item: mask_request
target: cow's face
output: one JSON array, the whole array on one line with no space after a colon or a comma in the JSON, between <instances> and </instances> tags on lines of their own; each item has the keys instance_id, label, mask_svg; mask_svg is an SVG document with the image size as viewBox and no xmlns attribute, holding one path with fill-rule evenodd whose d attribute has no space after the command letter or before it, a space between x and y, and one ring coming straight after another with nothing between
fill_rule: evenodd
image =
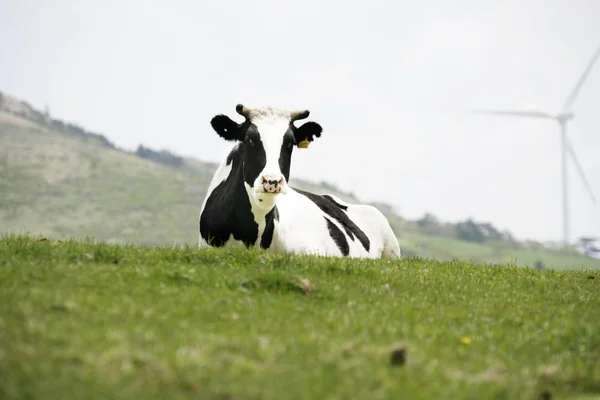
<instances>
[{"instance_id":1,"label":"cow's face","mask_svg":"<svg viewBox=\"0 0 600 400\"><path fill-rule=\"evenodd\" d=\"M243 177L248 193L259 207L270 208L274 205L275 197L279 194L286 193L290 173L291 155L295 146L305 147L317 137L321 136L322 128L317 122L308 122L300 126L295 126L294 121L307 118L309 114L308 110L290 112L273 108L262 108L250 109L240 104L236 107L236 111L247 119L242 123L237 123L225 115L217 115L211 121L212 128L223 138L230 141L240 141L239 150L243 152L242 156L243 164Z\"/></svg>"}]
</instances>

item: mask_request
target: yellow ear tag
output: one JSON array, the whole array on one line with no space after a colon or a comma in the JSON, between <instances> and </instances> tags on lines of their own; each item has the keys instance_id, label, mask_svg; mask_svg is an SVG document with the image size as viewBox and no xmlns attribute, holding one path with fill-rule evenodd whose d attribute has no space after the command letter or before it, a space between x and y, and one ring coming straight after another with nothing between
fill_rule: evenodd
<instances>
[{"instance_id":1,"label":"yellow ear tag","mask_svg":"<svg viewBox=\"0 0 600 400\"><path fill-rule=\"evenodd\" d=\"M309 141L306 139L304 139L304 140L298 143L298 148L308 148L309 144Z\"/></svg>"}]
</instances>

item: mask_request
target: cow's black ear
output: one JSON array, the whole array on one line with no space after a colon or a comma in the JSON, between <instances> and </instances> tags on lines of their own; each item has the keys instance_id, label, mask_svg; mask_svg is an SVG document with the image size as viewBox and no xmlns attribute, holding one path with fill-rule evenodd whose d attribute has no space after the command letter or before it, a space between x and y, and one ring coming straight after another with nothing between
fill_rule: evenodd
<instances>
[{"instance_id":1,"label":"cow's black ear","mask_svg":"<svg viewBox=\"0 0 600 400\"><path fill-rule=\"evenodd\" d=\"M211 121L211 125L216 132L220 136L226 140L231 141L240 141L244 140L244 134L242 128L242 124L238 124L229 117L225 115L220 114L213 117Z\"/></svg>"},{"instance_id":2,"label":"cow's black ear","mask_svg":"<svg viewBox=\"0 0 600 400\"><path fill-rule=\"evenodd\" d=\"M302 125L295 130L295 137L298 147L303 148L308 147L308 143L313 141L315 137L320 137L323 130L320 124L311 121Z\"/></svg>"}]
</instances>

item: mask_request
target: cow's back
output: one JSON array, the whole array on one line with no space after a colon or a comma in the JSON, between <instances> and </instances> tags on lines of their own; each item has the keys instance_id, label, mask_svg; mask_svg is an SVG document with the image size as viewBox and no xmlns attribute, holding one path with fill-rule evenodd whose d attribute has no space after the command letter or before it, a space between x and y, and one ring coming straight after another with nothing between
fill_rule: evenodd
<instances>
[{"instance_id":1,"label":"cow's back","mask_svg":"<svg viewBox=\"0 0 600 400\"><path fill-rule=\"evenodd\" d=\"M397 241L385 217L374 207L368 205L352 204L347 203L331 195L321 196L295 189L278 199L277 205L279 213L279 219L273 244L274 250L288 252L335 256L365 257L370 258L393 257L396 252ZM398 247L396 256L400 256Z\"/></svg>"}]
</instances>

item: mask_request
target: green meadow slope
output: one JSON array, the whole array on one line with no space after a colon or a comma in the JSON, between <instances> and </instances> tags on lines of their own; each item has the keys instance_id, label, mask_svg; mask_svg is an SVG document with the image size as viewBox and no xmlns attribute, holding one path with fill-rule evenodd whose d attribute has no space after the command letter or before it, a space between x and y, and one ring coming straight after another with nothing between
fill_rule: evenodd
<instances>
[{"instance_id":1,"label":"green meadow slope","mask_svg":"<svg viewBox=\"0 0 600 400\"><path fill-rule=\"evenodd\" d=\"M21 237L0 238L0 399L67 399L102 398L137 399L427 399L596 399L600 398L600 275L596 272L559 271L505 266L488 267L459 261L441 262L408 257L394 262L293 256L240 249L212 249L200 252L193 248L123 246L70 241L60 242Z\"/></svg>"},{"instance_id":2,"label":"green meadow slope","mask_svg":"<svg viewBox=\"0 0 600 400\"><path fill-rule=\"evenodd\" d=\"M99 240L119 243L158 244L194 244L197 240L199 209L216 165L193 159L187 159L146 150L142 153L129 152L116 148L101 135L91 134L78 127L48 118L25 103L14 101L11 106L14 112L0 111L0 233L35 233L51 238L82 238L89 236ZM428 235L423 234L415 223L399 216L385 204L376 204L388 218L398 236L405 254L426 256L444 260L465 259L485 263L500 263L513 262L517 265L532 265L541 261L545 267L564 269L600 269L600 260L585 257L573 251L567 252L532 250L519 243L495 243L475 244L453 238ZM357 198L329 184L292 179L293 185L320 193L332 193L348 201L357 202ZM4 96L5 110L8 97Z\"/></svg>"}]
</instances>

